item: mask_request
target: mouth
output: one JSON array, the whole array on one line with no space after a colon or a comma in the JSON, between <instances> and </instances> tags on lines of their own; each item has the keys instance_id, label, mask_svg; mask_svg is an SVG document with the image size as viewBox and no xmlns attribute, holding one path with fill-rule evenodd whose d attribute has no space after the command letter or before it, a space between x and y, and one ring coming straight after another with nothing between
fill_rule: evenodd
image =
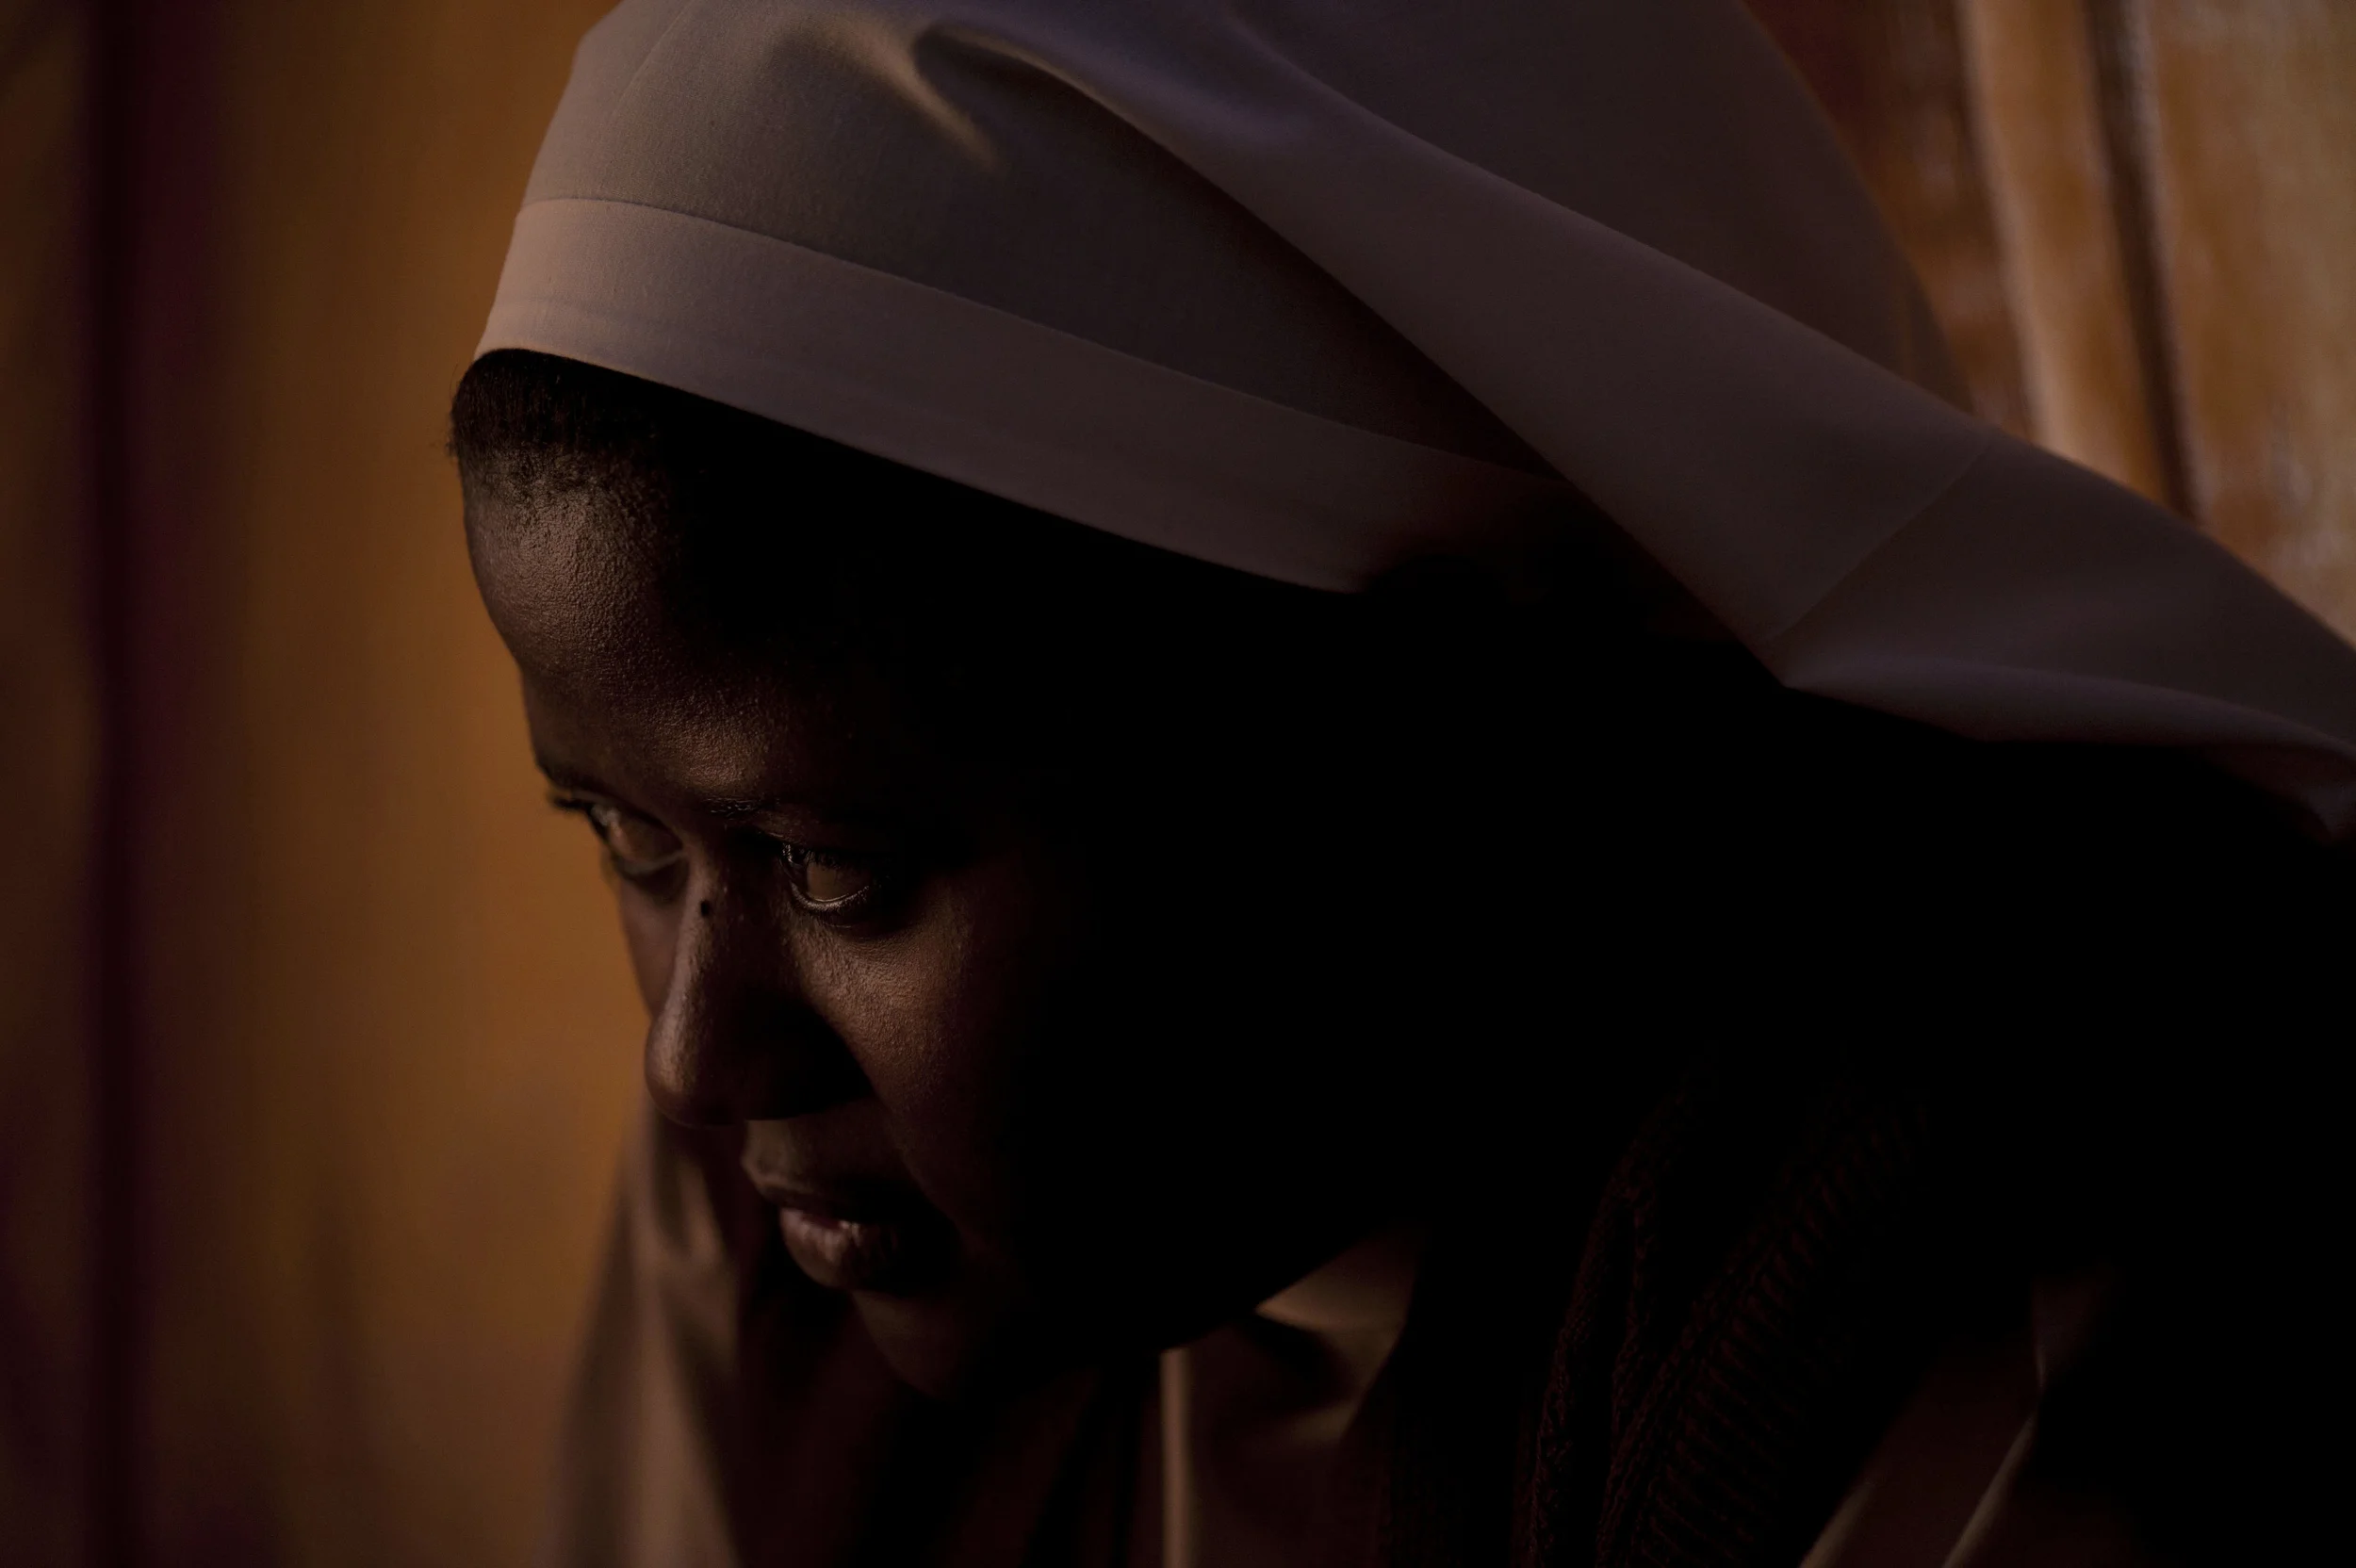
<instances>
[{"instance_id":1,"label":"mouth","mask_svg":"<svg viewBox=\"0 0 2356 1568\"><path fill-rule=\"evenodd\" d=\"M752 1182L761 1198L777 1209L780 1236L794 1262L815 1284L847 1292L870 1291L895 1294L914 1288L940 1260L940 1227L927 1224L912 1203L868 1192L846 1196L801 1186L779 1185L755 1175Z\"/></svg>"}]
</instances>

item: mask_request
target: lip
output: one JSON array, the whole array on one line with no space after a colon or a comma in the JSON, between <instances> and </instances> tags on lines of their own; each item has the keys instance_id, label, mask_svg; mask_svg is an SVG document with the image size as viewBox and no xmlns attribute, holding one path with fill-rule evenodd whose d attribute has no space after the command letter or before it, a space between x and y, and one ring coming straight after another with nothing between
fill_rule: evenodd
<instances>
[{"instance_id":1,"label":"lip","mask_svg":"<svg viewBox=\"0 0 2356 1568\"><path fill-rule=\"evenodd\" d=\"M893 1292L914 1284L932 1248L933 1231L907 1200L870 1189L844 1193L780 1184L747 1171L761 1199L778 1210L779 1235L794 1263L814 1283L835 1290Z\"/></svg>"},{"instance_id":2,"label":"lip","mask_svg":"<svg viewBox=\"0 0 2356 1568\"><path fill-rule=\"evenodd\" d=\"M843 1220L804 1209L781 1207L778 1214L779 1229L785 1247L798 1267L814 1282L823 1287L848 1292L888 1290L904 1275L909 1249L905 1228L888 1222Z\"/></svg>"}]
</instances>

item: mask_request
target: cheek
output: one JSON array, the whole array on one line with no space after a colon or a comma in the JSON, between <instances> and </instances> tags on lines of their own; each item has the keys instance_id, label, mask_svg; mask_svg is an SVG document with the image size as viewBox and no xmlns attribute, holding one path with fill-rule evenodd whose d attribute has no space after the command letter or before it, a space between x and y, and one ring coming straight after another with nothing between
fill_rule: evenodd
<instances>
[{"instance_id":1,"label":"cheek","mask_svg":"<svg viewBox=\"0 0 2356 1568\"><path fill-rule=\"evenodd\" d=\"M939 879L903 929L872 941L805 930L793 939L808 999L848 1048L882 1106L899 1154L929 1200L983 1246L1026 1257L1078 1233L1170 1234L1209 1214L1232 1235L1239 1200L1273 1217L1283 1205L1268 1201L1334 1162L1331 1122L1364 1123L1348 1102L1354 1077L1332 1072L1309 1043L1332 1035L1298 1009L1323 986L1270 986L1269 959L1204 910L1125 888L1114 918L1101 890L1078 867L1045 857L1006 856Z\"/></svg>"},{"instance_id":2,"label":"cheek","mask_svg":"<svg viewBox=\"0 0 2356 1568\"><path fill-rule=\"evenodd\" d=\"M1047 1106L1060 1099L1052 1046L1058 1001L1072 989L1087 904L1087 890L1070 869L1044 854L1006 854L973 862L929 885L903 927L884 937L859 940L804 926L792 939L807 998L847 1047L883 1107L898 1152L925 1195L968 1233L995 1242L1040 1202L1039 1163L1070 1168L1041 1142L1040 1128L1061 1119Z\"/></svg>"}]
</instances>

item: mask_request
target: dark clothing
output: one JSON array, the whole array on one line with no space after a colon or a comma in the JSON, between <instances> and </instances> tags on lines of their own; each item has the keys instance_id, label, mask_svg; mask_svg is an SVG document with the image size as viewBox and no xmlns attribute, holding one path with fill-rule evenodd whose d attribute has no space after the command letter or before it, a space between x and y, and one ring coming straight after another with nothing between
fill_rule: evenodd
<instances>
[{"instance_id":1,"label":"dark clothing","mask_svg":"<svg viewBox=\"0 0 2356 1568\"><path fill-rule=\"evenodd\" d=\"M1335 1516L1362 1527L1331 1544L1330 1564L1797 1565L1943 1348L1998 1344L2028 1310L2033 1273L2079 1282L2071 1352L2042 1395L2034 1443L1981 1531L1973 1563L2216 1560L2263 1493L2262 1457L2286 1451L2266 1396L2225 1364L2252 1315L2219 1310L2233 1285L2185 1291L2184 1236L2159 1250L2104 1218L2112 1257L2086 1256L2087 1214L2048 1209L2044 1236L2021 1221L2023 1150L1909 1093L1837 1078L1803 1086L1715 1065L1691 1070L1644 1118L1607 1179L1560 1169L1552 1194L1532 1184L1478 1225L1435 1239L1405 1334L1346 1441ZM1152 1361L1080 1371L1006 1406L956 1411L906 1393L880 1364L843 1303L794 1276L727 1158L696 1160L680 1134L656 1127L637 1167L567 1450L556 1561L1114 1565L1136 1560L1157 1500L1138 1446L1153 1388ZM1955 1508L1895 1530L1953 1540ZM1924 1416L1932 1460L1964 1417Z\"/></svg>"}]
</instances>

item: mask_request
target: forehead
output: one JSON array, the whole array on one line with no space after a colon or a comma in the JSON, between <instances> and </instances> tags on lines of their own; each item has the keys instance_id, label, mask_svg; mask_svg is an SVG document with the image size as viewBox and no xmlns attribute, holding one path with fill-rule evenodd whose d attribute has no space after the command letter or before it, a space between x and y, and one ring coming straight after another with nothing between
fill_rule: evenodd
<instances>
[{"instance_id":1,"label":"forehead","mask_svg":"<svg viewBox=\"0 0 2356 1568\"><path fill-rule=\"evenodd\" d=\"M614 519L611 503L586 485L530 496L492 495L470 485L466 506L469 550L479 590L500 635L529 676L581 678L615 670L632 649L660 640L664 622L673 620L655 573Z\"/></svg>"},{"instance_id":2,"label":"forehead","mask_svg":"<svg viewBox=\"0 0 2356 1568\"><path fill-rule=\"evenodd\" d=\"M925 741L902 686L810 621L795 606L832 597L838 585L810 580L782 552L765 552L730 580L725 561L699 566L659 538L660 522L621 517L610 498L581 490L525 501L469 496L468 525L476 575L488 612L519 667L535 745L551 771L653 792L754 801L780 794L874 801L906 797L944 773L943 759Z\"/></svg>"}]
</instances>

